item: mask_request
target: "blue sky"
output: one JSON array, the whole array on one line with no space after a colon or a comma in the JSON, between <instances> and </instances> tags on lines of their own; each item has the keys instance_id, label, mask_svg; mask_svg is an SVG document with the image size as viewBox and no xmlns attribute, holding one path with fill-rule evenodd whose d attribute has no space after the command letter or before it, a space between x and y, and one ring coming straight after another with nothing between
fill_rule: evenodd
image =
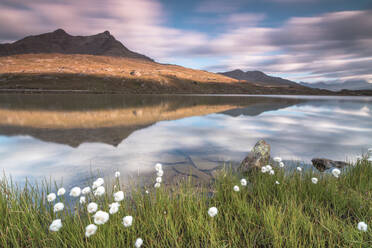
<instances>
[{"instance_id":1,"label":"blue sky","mask_svg":"<svg viewBox=\"0 0 372 248\"><path fill-rule=\"evenodd\" d=\"M227 1L219 0L182 1L168 0L82 0L78 1L66 0L0 0L0 42L11 42L28 35L52 31L58 28L62 28L72 35L90 35L108 30L129 49L145 54L162 63L172 63L194 68L216 72L236 69L249 70L261 70L269 74L288 78L293 80L310 82L325 81L366 80L372 84L372 1L360 0L234 0Z\"/></svg>"}]
</instances>

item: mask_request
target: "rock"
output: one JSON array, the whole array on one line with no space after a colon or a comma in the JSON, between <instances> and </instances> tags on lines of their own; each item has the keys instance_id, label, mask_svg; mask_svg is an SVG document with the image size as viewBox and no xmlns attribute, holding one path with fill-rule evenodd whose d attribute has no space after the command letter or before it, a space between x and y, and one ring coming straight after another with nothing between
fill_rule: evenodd
<instances>
[{"instance_id":1,"label":"rock","mask_svg":"<svg viewBox=\"0 0 372 248\"><path fill-rule=\"evenodd\" d=\"M336 161L328 159L322 158L314 158L310 161L312 161L313 166L322 172L326 170L334 167L338 168L342 168L350 164L340 161Z\"/></svg>"},{"instance_id":2,"label":"rock","mask_svg":"<svg viewBox=\"0 0 372 248\"><path fill-rule=\"evenodd\" d=\"M130 72L130 75L135 76L141 76L141 73L139 71L133 70Z\"/></svg>"},{"instance_id":3,"label":"rock","mask_svg":"<svg viewBox=\"0 0 372 248\"><path fill-rule=\"evenodd\" d=\"M264 166L268 164L270 160L270 145L268 144L263 140L259 140L255 145L251 152L248 155L242 162L239 168L240 171L246 171L256 168L254 169L259 169Z\"/></svg>"}]
</instances>

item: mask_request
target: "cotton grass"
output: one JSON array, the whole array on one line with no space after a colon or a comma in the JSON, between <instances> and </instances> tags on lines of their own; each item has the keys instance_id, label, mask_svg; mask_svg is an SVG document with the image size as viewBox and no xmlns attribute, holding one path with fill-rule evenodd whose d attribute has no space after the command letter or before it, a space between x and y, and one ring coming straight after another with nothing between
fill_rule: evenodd
<instances>
[{"instance_id":1,"label":"cotton grass","mask_svg":"<svg viewBox=\"0 0 372 248\"><path fill-rule=\"evenodd\" d=\"M369 207L372 203L370 199L370 179L372 175L372 165L368 165L365 158L360 166L351 167L337 180L332 179L333 173L320 173L308 170L300 174L292 171L276 170L276 164L271 167L265 166L268 174L275 169L275 174L271 176L254 173L244 175L234 171L222 171L208 187L194 187L190 184L168 185L150 193L146 185L126 193L124 202L124 192L115 190L121 188L119 179L115 180L112 186L107 185L105 192L100 198L93 194L103 185L96 187L93 193L89 192L77 198L68 199L69 204L64 205L65 197L57 197L58 201L54 206L46 201L47 197L45 193L39 198L33 195L17 196L17 201L12 200L14 193L4 186L0 187L0 210L5 213L0 220L0 226L6 226L0 229L0 242L5 247L126 247L134 246L140 248L143 244L143 237L148 247L323 247L326 241L327 247L369 247L371 238L367 223L372 219ZM317 183L321 176L322 186L313 186L315 178ZM90 203L81 207L82 199ZM356 224L355 220L361 219L365 220ZM48 187L44 192L49 192L52 187ZM215 206L219 206L220 213Z\"/></svg>"},{"instance_id":2,"label":"cotton grass","mask_svg":"<svg viewBox=\"0 0 372 248\"><path fill-rule=\"evenodd\" d=\"M124 193L123 191L119 191L113 194L114 200L115 202L119 202L123 200L124 200Z\"/></svg>"},{"instance_id":3,"label":"cotton grass","mask_svg":"<svg viewBox=\"0 0 372 248\"><path fill-rule=\"evenodd\" d=\"M95 213L98 209L98 205L94 202L92 202L87 205L87 209L88 213Z\"/></svg>"},{"instance_id":4,"label":"cotton grass","mask_svg":"<svg viewBox=\"0 0 372 248\"><path fill-rule=\"evenodd\" d=\"M53 232L55 232L59 231L62 227L63 226L61 220L62 219L55 219L57 220L53 220L53 221L49 227L49 230Z\"/></svg>"},{"instance_id":5,"label":"cotton grass","mask_svg":"<svg viewBox=\"0 0 372 248\"><path fill-rule=\"evenodd\" d=\"M364 222L359 222L357 226L357 229L364 232L367 232L368 227L366 223Z\"/></svg>"},{"instance_id":6,"label":"cotton grass","mask_svg":"<svg viewBox=\"0 0 372 248\"><path fill-rule=\"evenodd\" d=\"M133 217L131 216L125 216L122 220L122 225L123 223L124 227L129 227L131 226L133 221Z\"/></svg>"},{"instance_id":7,"label":"cotton grass","mask_svg":"<svg viewBox=\"0 0 372 248\"><path fill-rule=\"evenodd\" d=\"M86 230L85 235L87 237L89 237L95 234L97 230L97 226L93 224L88 224L90 225L86 226Z\"/></svg>"},{"instance_id":8,"label":"cotton grass","mask_svg":"<svg viewBox=\"0 0 372 248\"><path fill-rule=\"evenodd\" d=\"M208 209L208 215L213 218L214 217L218 214L218 209L216 207L212 207Z\"/></svg>"},{"instance_id":9,"label":"cotton grass","mask_svg":"<svg viewBox=\"0 0 372 248\"><path fill-rule=\"evenodd\" d=\"M61 187L63 188L59 188L57 192L57 195L60 196L64 195L66 192L65 188Z\"/></svg>"},{"instance_id":10,"label":"cotton grass","mask_svg":"<svg viewBox=\"0 0 372 248\"><path fill-rule=\"evenodd\" d=\"M341 172L339 169L335 168L334 170L333 168L331 172L334 177L338 178L340 176Z\"/></svg>"},{"instance_id":11,"label":"cotton grass","mask_svg":"<svg viewBox=\"0 0 372 248\"><path fill-rule=\"evenodd\" d=\"M134 245L135 245L136 248L140 248L142 246L143 242L144 241L140 238L137 238Z\"/></svg>"},{"instance_id":12,"label":"cotton grass","mask_svg":"<svg viewBox=\"0 0 372 248\"><path fill-rule=\"evenodd\" d=\"M64 208L64 204L61 202L59 202L55 204L53 210L55 213L58 212L62 211Z\"/></svg>"},{"instance_id":13,"label":"cotton grass","mask_svg":"<svg viewBox=\"0 0 372 248\"><path fill-rule=\"evenodd\" d=\"M109 219L109 214L106 212L100 210L98 211L97 211L93 217L94 217L94 223L97 225L102 225L106 223Z\"/></svg>"},{"instance_id":14,"label":"cotton grass","mask_svg":"<svg viewBox=\"0 0 372 248\"><path fill-rule=\"evenodd\" d=\"M47 201L50 202L54 201L56 198L56 194L55 193L51 193L47 195Z\"/></svg>"},{"instance_id":15,"label":"cotton grass","mask_svg":"<svg viewBox=\"0 0 372 248\"><path fill-rule=\"evenodd\" d=\"M70 192L70 196L75 197L79 197L81 193L81 191L80 187L75 187L73 188L72 188Z\"/></svg>"}]
</instances>

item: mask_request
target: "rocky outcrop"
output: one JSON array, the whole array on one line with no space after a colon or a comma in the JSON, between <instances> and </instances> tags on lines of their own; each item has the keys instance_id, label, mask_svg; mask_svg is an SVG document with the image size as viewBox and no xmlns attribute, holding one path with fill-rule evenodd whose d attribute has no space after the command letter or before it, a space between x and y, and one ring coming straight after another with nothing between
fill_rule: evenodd
<instances>
[{"instance_id":1,"label":"rocky outcrop","mask_svg":"<svg viewBox=\"0 0 372 248\"><path fill-rule=\"evenodd\" d=\"M322 158L314 158L310 161L312 161L313 166L319 170L319 171L324 172L324 171L335 167L338 168L342 168L349 165L350 164L340 161L336 161L328 159Z\"/></svg>"},{"instance_id":2,"label":"rocky outcrop","mask_svg":"<svg viewBox=\"0 0 372 248\"><path fill-rule=\"evenodd\" d=\"M259 169L264 166L268 164L270 160L270 145L268 144L263 140L259 140L255 145L251 152L248 155L242 162L239 168L239 170L244 172L253 169Z\"/></svg>"}]
</instances>

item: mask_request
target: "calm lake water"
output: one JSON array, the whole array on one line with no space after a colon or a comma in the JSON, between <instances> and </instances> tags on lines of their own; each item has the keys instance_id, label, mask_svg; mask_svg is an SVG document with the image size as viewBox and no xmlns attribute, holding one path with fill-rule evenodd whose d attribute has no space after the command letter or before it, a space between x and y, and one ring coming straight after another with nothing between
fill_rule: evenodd
<instances>
[{"instance_id":1,"label":"calm lake water","mask_svg":"<svg viewBox=\"0 0 372 248\"><path fill-rule=\"evenodd\" d=\"M70 95L36 95L0 94L0 168L15 181L22 184L27 176L31 180L50 178L63 181L64 185L77 185L97 172L110 176L118 169L124 178L147 179L154 174L154 163L162 162L165 169L165 181L171 183L191 171L196 178L207 180L213 175L213 171L227 163L238 164L245 156L259 139L264 139L272 146L272 156L280 156L285 160L296 160L308 162L315 157L324 157L337 160L353 160L372 146L372 97L322 97L236 96L178 96Z\"/></svg>"}]
</instances>

